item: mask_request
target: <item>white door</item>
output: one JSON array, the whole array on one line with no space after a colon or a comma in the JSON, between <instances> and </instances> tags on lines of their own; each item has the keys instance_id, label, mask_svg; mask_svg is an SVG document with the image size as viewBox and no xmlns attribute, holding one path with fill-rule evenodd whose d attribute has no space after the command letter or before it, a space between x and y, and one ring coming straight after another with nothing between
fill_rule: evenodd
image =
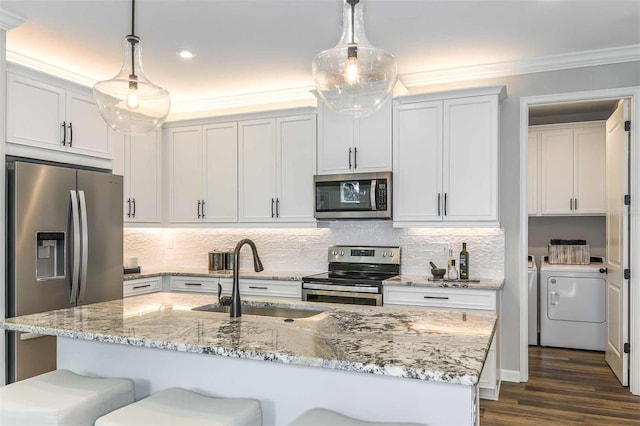
<instances>
[{"instance_id":1,"label":"white door","mask_svg":"<svg viewBox=\"0 0 640 426\"><path fill-rule=\"evenodd\" d=\"M574 203L573 207L576 214L602 214L606 212L605 201L605 128L598 126L589 126L587 127L577 127L574 131Z\"/></svg>"},{"instance_id":2,"label":"white door","mask_svg":"<svg viewBox=\"0 0 640 426\"><path fill-rule=\"evenodd\" d=\"M539 205L538 201L539 197L539 163L538 159L539 155L539 141L538 143L539 133L530 131L528 139L528 158L527 194L528 198L527 209L529 215L539 215Z\"/></svg>"},{"instance_id":3,"label":"white door","mask_svg":"<svg viewBox=\"0 0 640 426\"><path fill-rule=\"evenodd\" d=\"M66 128L62 127L65 116L65 90L61 88L14 74L8 72L7 79L6 137L8 142L12 142L46 148L61 149L63 141L66 145Z\"/></svg>"},{"instance_id":4,"label":"white door","mask_svg":"<svg viewBox=\"0 0 640 426\"><path fill-rule=\"evenodd\" d=\"M443 140L443 190L445 199L443 209L444 221L497 221L498 174L498 100L496 96L479 96L474 98L445 100L443 106L444 111Z\"/></svg>"},{"instance_id":5,"label":"white door","mask_svg":"<svg viewBox=\"0 0 640 426\"><path fill-rule=\"evenodd\" d=\"M202 152L202 131L200 126L187 127L170 129L168 138L169 172L169 217L171 222L193 222L201 220L202 180L204 162Z\"/></svg>"},{"instance_id":6,"label":"white door","mask_svg":"<svg viewBox=\"0 0 640 426\"><path fill-rule=\"evenodd\" d=\"M349 173L354 173L353 151L354 135L354 118L348 115L335 112L319 101L318 106L318 124L319 128L318 137L318 174Z\"/></svg>"},{"instance_id":7,"label":"white door","mask_svg":"<svg viewBox=\"0 0 640 426\"><path fill-rule=\"evenodd\" d=\"M315 172L316 156L316 119L314 114L281 118L277 119L277 156L278 190L276 202L276 214L279 221L298 222L309 222L314 221L313 196L314 191L313 178Z\"/></svg>"},{"instance_id":8,"label":"white door","mask_svg":"<svg viewBox=\"0 0 640 426\"><path fill-rule=\"evenodd\" d=\"M124 216L126 221L151 223L161 221L161 177L160 173L161 167L161 140L160 131L156 131L147 135L126 137L126 155L128 178L130 194L131 199L125 207L129 214Z\"/></svg>"},{"instance_id":9,"label":"white door","mask_svg":"<svg viewBox=\"0 0 640 426\"><path fill-rule=\"evenodd\" d=\"M625 121L629 120L628 100L623 100L606 123L606 192L607 196L606 231L607 302L607 330L606 361L619 379L623 386L627 386L629 377L628 354L624 352L624 345L629 342L629 280L624 278L624 270L629 267L629 233L629 207L624 205L624 196L629 193L629 132L625 131Z\"/></svg>"},{"instance_id":10,"label":"white door","mask_svg":"<svg viewBox=\"0 0 640 426\"><path fill-rule=\"evenodd\" d=\"M394 221L442 221L443 214L442 207L443 198L442 189L442 101L397 105L394 114L393 177L393 216Z\"/></svg>"},{"instance_id":11,"label":"white door","mask_svg":"<svg viewBox=\"0 0 640 426\"><path fill-rule=\"evenodd\" d=\"M274 119L254 120L238 122L239 142L239 222L273 222L276 216L276 132Z\"/></svg>"},{"instance_id":12,"label":"white door","mask_svg":"<svg viewBox=\"0 0 640 426\"><path fill-rule=\"evenodd\" d=\"M540 141L541 146L540 153L541 166L540 170L541 196L541 215L554 215L571 214L573 210L573 134L572 130L554 130L542 131Z\"/></svg>"},{"instance_id":13,"label":"white door","mask_svg":"<svg viewBox=\"0 0 640 426\"><path fill-rule=\"evenodd\" d=\"M237 153L238 149L237 122L228 122L204 127L204 142L206 170L205 175L205 204L203 211L205 220L211 222L238 222L238 194Z\"/></svg>"},{"instance_id":14,"label":"white door","mask_svg":"<svg viewBox=\"0 0 640 426\"><path fill-rule=\"evenodd\" d=\"M113 131L105 122L100 113L91 96L86 95L73 92L68 92L66 100L67 134L67 150L78 154L89 155L97 157L111 158Z\"/></svg>"},{"instance_id":15,"label":"white door","mask_svg":"<svg viewBox=\"0 0 640 426\"><path fill-rule=\"evenodd\" d=\"M392 103L390 99L382 108L370 116L356 119L354 125L353 171L361 172L389 171L392 167Z\"/></svg>"}]
</instances>

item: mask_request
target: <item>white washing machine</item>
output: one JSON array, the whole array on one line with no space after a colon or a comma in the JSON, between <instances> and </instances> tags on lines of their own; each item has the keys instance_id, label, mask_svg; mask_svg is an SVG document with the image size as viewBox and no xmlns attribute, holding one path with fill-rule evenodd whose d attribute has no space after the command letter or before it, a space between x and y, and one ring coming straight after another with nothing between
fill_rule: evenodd
<instances>
[{"instance_id":1,"label":"white washing machine","mask_svg":"<svg viewBox=\"0 0 640 426\"><path fill-rule=\"evenodd\" d=\"M591 257L591 265L565 265L549 264L545 255L540 268L540 345L545 346L604 351L606 346L606 280L602 258Z\"/></svg>"},{"instance_id":2,"label":"white washing machine","mask_svg":"<svg viewBox=\"0 0 640 426\"><path fill-rule=\"evenodd\" d=\"M534 256L528 255L528 291L529 289L528 298L528 345L538 345L539 321L538 301L539 297L538 292L538 271Z\"/></svg>"}]
</instances>

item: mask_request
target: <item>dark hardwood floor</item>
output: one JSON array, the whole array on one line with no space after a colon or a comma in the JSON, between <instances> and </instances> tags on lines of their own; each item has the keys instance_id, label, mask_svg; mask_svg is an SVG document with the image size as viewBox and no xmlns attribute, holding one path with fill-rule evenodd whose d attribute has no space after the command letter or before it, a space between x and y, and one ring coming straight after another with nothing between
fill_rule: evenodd
<instances>
[{"instance_id":1,"label":"dark hardwood floor","mask_svg":"<svg viewBox=\"0 0 640 426\"><path fill-rule=\"evenodd\" d=\"M525 383L514 383L502 382L499 401L480 400L480 420L482 426L545 425L640 425L640 396L633 396L627 388L623 388L604 360L604 352L598 352L551 348L529 347L529 381Z\"/></svg>"}]
</instances>

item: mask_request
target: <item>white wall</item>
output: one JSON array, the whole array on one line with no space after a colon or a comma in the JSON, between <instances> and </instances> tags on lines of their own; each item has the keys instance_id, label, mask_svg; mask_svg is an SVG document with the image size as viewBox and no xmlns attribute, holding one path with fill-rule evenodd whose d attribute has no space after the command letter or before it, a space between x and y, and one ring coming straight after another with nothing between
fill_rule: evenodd
<instances>
[{"instance_id":1,"label":"white wall","mask_svg":"<svg viewBox=\"0 0 640 426\"><path fill-rule=\"evenodd\" d=\"M520 312L519 260L527 254L520 252L519 236L520 232L519 202L520 192L520 172L519 168L520 148L520 98L523 97L637 86L640 82L640 61L616 64L595 66L498 78L469 81L460 83L411 89L412 93L491 85L507 85L507 97L501 105L500 182L500 221L505 233L505 285L502 295L502 331L501 363L502 369L514 372L519 372ZM513 377L520 376L514 373Z\"/></svg>"},{"instance_id":2,"label":"white wall","mask_svg":"<svg viewBox=\"0 0 640 426\"><path fill-rule=\"evenodd\" d=\"M161 268L207 268L208 252L212 250L232 250L241 238L250 238L254 240L266 270L321 272L327 269L327 247L333 244L360 245L397 245L401 247L401 273L427 275L430 269L429 261L442 265L446 265L447 249L451 247L457 259L463 241L467 243L470 254L470 277L499 278L504 277L504 235L502 230L497 228L418 228L396 229L387 221L345 221L331 223L331 228L269 229L222 229L208 228L186 229L179 228L153 229L129 228L124 232L124 256L137 256L143 271ZM242 262L241 269L248 270L253 267L249 260Z\"/></svg>"}]
</instances>

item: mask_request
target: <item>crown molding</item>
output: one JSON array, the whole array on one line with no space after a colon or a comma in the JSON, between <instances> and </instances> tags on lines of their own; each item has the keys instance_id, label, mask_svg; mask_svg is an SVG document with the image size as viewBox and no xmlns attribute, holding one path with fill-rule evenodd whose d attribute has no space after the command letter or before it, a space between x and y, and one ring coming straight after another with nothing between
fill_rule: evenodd
<instances>
[{"instance_id":1,"label":"crown molding","mask_svg":"<svg viewBox=\"0 0 640 426\"><path fill-rule=\"evenodd\" d=\"M640 61L640 45L627 46L568 53L568 54L546 56L522 61L512 61L435 70L415 73L405 74L401 76L403 83L409 88L429 85L481 79L504 77L525 74L560 70L625 62Z\"/></svg>"},{"instance_id":2,"label":"crown molding","mask_svg":"<svg viewBox=\"0 0 640 426\"><path fill-rule=\"evenodd\" d=\"M17 27L26 22L26 19L20 16L10 12L0 7L0 30L8 31L13 29Z\"/></svg>"},{"instance_id":3,"label":"crown molding","mask_svg":"<svg viewBox=\"0 0 640 426\"><path fill-rule=\"evenodd\" d=\"M98 81L89 77L49 63L14 51L7 48L6 55L6 60L13 63L44 73L88 87L92 87Z\"/></svg>"}]
</instances>

